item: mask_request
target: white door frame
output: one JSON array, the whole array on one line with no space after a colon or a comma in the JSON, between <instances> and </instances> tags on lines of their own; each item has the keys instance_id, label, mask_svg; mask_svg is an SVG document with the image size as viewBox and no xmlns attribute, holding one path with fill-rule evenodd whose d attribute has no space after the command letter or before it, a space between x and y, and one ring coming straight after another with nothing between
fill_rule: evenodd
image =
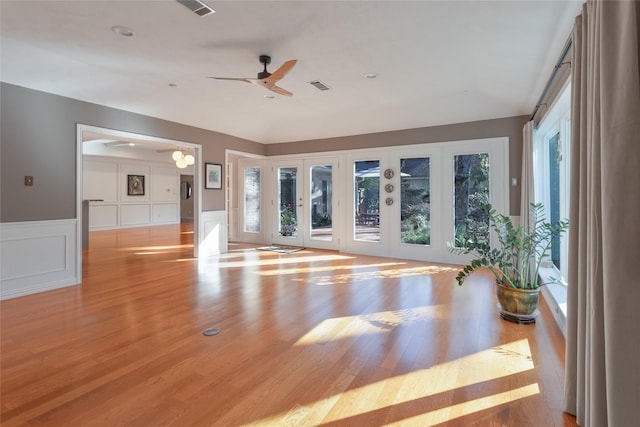
<instances>
[{"instance_id":1,"label":"white door frame","mask_svg":"<svg viewBox=\"0 0 640 427\"><path fill-rule=\"evenodd\" d=\"M126 139L131 138L144 141L163 144L174 147L177 145L192 148L194 152L195 163L194 164L194 223L193 227L194 239L194 257L198 257L200 241L199 223L202 212L202 199L203 177L201 167L202 149L201 145L182 141L174 140L129 132L82 124L76 124L76 216L77 220L76 231L76 244L78 249L76 253L76 270L78 273L79 284L82 280L82 259L83 255L82 244L82 227L83 173L83 132L89 132L102 134L112 136L116 139Z\"/></svg>"},{"instance_id":2,"label":"white door frame","mask_svg":"<svg viewBox=\"0 0 640 427\"><path fill-rule=\"evenodd\" d=\"M269 162L268 180L266 186L266 191L269 195L269 203L267 203L268 230L266 230L266 237L269 243L303 247L305 244L305 233L306 227L304 211L307 205L304 188L305 176L304 160L295 159L289 159L277 160ZM297 220L295 236L282 236L280 233L280 210L279 205L280 195L279 193L280 185L279 168L296 168L296 199L294 202L296 210L296 216Z\"/></svg>"}]
</instances>

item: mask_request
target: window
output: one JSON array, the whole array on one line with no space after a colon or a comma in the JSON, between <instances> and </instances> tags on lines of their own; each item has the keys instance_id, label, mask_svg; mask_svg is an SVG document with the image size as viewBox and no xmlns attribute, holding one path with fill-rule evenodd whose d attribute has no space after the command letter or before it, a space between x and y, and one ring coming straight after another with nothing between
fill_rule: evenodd
<instances>
[{"instance_id":1,"label":"window","mask_svg":"<svg viewBox=\"0 0 640 427\"><path fill-rule=\"evenodd\" d=\"M489 190L490 158L488 153L473 153L475 154L454 155L454 192L454 231L456 247L463 241L469 239L477 241L489 241L489 219L487 214L481 207L490 200Z\"/></svg>"},{"instance_id":2,"label":"window","mask_svg":"<svg viewBox=\"0 0 640 427\"><path fill-rule=\"evenodd\" d=\"M380 241L380 219L379 215L380 193L380 160L370 160L368 161L356 161L354 164L354 198L355 196L353 218L354 222L355 240L378 242Z\"/></svg>"},{"instance_id":3,"label":"window","mask_svg":"<svg viewBox=\"0 0 640 427\"><path fill-rule=\"evenodd\" d=\"M260 232L260 196L261 192L260 183L260 175L261 171L259 167L249 167L244 169L244 194L245 198L244 203L244 232Z\"/></svg>"},{"instance_id":4,"label":"window","mask_svg":"<svg viewBox=\"0 0 640 427\"><path fill-rule=\"evenodd\" d=\"M555 102L534 133L534 170L535 200L544 204L546 219L552 222L569 217L569 170L570 113L570 84L568 84L560 94ZM567 278L567 263L568 259L567 242L568 236L566 232L559 238L553 241L547 267L556 268L561 274L563 278Z\"/></svg>"}]
</instances>

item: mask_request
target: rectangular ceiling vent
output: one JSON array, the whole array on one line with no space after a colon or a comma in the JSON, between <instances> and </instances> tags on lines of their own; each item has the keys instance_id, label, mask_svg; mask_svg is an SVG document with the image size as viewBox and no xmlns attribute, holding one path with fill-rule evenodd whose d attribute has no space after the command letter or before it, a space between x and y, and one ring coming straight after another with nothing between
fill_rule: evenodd
<instances>
[{"instance_id":1,"label":"rectangular ceiling vent","mask_svg":"<svg viewBox=\"0 0 640 427\"><path fill-rule=\"evenodd\" d=\"M308 83L320 90L323 91L329 90L330 88L326 85L318 80L313 80L315 81L309 81Z\"/></svg>"},{"instance_id":2,"label":"rectangular ceiling vent","mask_svg":"<svg viewBox=\"0 0 640 427\"><path fill-rule=\"evenodd\" d=\"M185 6L198 15L202 17L215 13L215 11L203 2L198 0L176 0L180 3Z\"/></svg>"}]
</instances>

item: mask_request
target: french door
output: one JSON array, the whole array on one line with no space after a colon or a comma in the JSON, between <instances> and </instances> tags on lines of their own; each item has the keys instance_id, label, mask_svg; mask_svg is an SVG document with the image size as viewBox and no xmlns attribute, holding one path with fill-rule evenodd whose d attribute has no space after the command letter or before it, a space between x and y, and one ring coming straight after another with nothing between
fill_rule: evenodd
<instances>
[{"instance_id":1,"label":"french door","mask_svg":"<svg viewBox=\"0 0 640 427\"><path fill-rule=\"evenodd\" d=\"M268 234L271 243L284 245L330 249L338 249L337 225L336 216L337 210L334 202L337 198L338 189L334 185L339 163L337 158L315 158L303 160L279 160L271 163L271 186L272 190L270 207L270 227Z\"/></svg>"},{"instance_id":2,"label":"french door","mask_svg":"<svg viewBox=\"0 0 640 427\"><path fill-rule=\"evenodd\" d=\"M346 238L340 250L347 252L440 262L461 263L463 259L448 250L448 244L456 244L461 238L477 237L487 233L487 218L483 215L482 203L490 202L497 211L508 214L508 141L505 137L492 139L429 144L399 149L351 153L347 160L347 175L345 190L348 195L347 210Z\"/></svg>"}]
</instances>

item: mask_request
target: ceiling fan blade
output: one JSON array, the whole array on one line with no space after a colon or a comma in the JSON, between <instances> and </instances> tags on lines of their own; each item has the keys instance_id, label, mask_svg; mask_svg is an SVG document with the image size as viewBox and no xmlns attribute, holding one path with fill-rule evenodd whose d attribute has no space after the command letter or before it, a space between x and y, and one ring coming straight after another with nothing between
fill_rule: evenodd
<instances>
[{"instance_id":1,"label":"ceiling fan blade","mask_svg":"<svg viewBox=\"0 0 640 427\"><path fill-rule=\"evenodd\" d=\"M249 83L255 83L255 80L257 79L243 78L235 78L217 77L206 77L209 78L221 80L224 80L241 81Z\"/></svg>"},{"instance_id":2,"label":"ceiling fan blade","mask_svg":"<svg viewBox=\"0 0 640 427\"><path fill-rule=\"evenodd\" d=\"M290 96L294 95L290 92L274 84L271 86L267 88L278 94L285 96Z\"/></svg>"},{"instance_id":3,"label":"ceiling fan blade","mask_svg":"<svg viewBox=\"0 0 640 427\"><path fill-rule=\"evenodd\" d=\"M298 60L288 60L284 64L268 77L264 80L274 83L283 78L296 64Z\"/></svg>"}]
</instances>

